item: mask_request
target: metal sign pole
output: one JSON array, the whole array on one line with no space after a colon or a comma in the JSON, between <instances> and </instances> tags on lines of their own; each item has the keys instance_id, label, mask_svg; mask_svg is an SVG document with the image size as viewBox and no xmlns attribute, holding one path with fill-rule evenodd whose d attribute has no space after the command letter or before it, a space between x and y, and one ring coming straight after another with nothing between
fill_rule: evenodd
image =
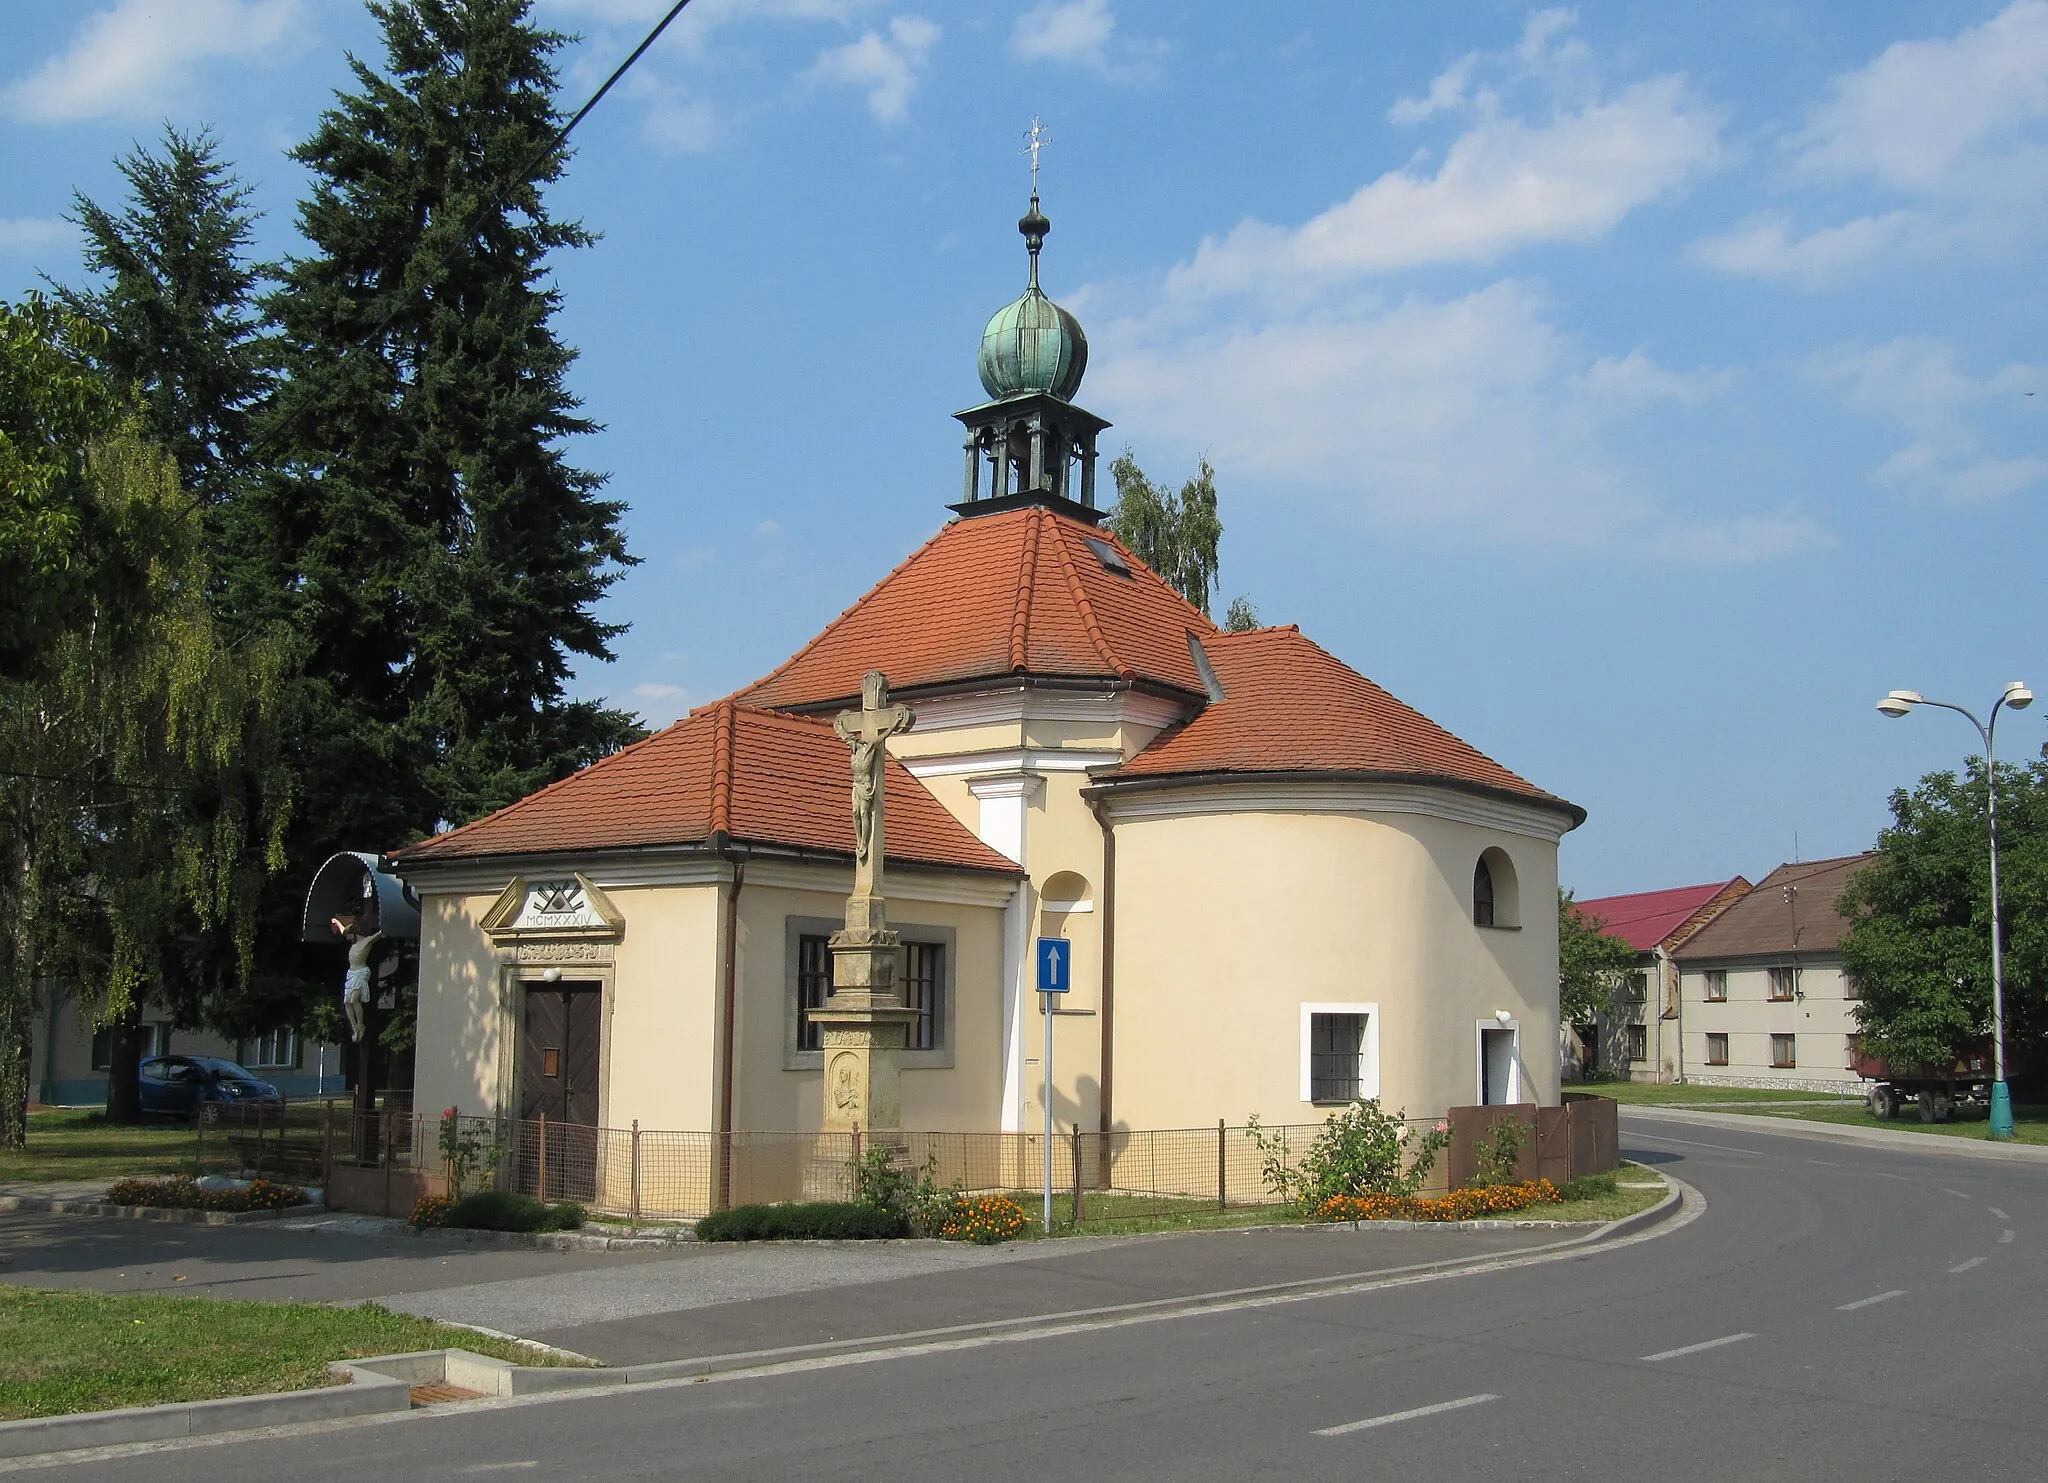
<instances>
[{"instance_id":1,"label":"metal sign pole","mask_svg":"<svg viewBox=\"0 0 2048 1483\"><path fill-rule=\"evenodd\" d=\"M1052 1191L1053 1185L1053 1168L1052 1145L1054 1127L1053 1112L1053 995L1047 993L1040 995L1044 1014L1044 1098L1043 1226L1045 1234L1051 1235L1053 1227Z\"/></svg>"}]
</instances>

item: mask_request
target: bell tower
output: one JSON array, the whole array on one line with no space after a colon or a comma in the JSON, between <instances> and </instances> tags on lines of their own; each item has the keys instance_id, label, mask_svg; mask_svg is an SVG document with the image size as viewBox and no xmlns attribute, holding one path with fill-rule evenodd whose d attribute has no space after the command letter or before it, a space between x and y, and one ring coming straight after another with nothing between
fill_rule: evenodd
<instances>
[{"instance_id":1,"label":"bell tower","mask_svg":"<svg viewBox=\"0 0 2048 1483\"><path fill-rule=\"evenodd\" d=\"M1073 403L1087 363L1087 340L1076 318L1044 295L1039 282L1039 257L1051 224L1042 212L1036 186L1037 152L1045 141L1035 120L1028 150L1033 160L1033 186L1029 208L1018 224L1028 251L1029 275L1025 293L992 316L983 334L977 368L988 401L953 415L967 428L963 500L949 508L966 517L1032 504L1045 505L1094 524L1104 517L1096 507L1097 438L1111 424Z\"/></svg>"}]
</instances>

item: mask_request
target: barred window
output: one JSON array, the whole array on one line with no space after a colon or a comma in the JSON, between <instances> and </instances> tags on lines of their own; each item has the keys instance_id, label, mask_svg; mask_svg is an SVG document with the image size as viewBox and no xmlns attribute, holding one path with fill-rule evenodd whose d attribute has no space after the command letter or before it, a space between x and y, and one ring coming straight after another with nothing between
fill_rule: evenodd
<instances>
[{"instance_id":1,"label":"barred window","mask_svg":"<svg viewBox=\"0 0 2048 1483\"><path fill-rule=\"evenodd\" d=\"M1725 1033L1711 1033L1706 1035L1706 1060L1709 1065L1724 1066L1729 1064L1729 1036Z\"/></svg>"},{"instance_id":2,"label":"barred window","mask_svg":"<svg viewBox=\"0 0 2048 1483\"><path fill-rule=\"evenodd\" d=\"M820 1027L810 1018L810 1011L823 1008L832 991L832 959L827 935L805 935L799 937L797 1049L808 1051L820 1050L822 1043Z\"/></svg>"},{"instance_id":3,"label":"barred window","mask_svg":"<svg viewBox=\"0 0 2048 1483\"><path fill-rule=\"evenodd\" d=\"M910 1026L907 1048L913 1050L935 1050L943 1045L944 944L929 942L910 942L905 945L905 973L903 991L906 1006L918 1011L918 1019Z\"/></svg>"},{"instance_id":4,"label":"barred window","mask_svg":"<svg viewBox=\"0 0 2048 1483\"><path fill-rule=\"evenodd\" d=\"M1647 1061L1646 1026L1639 1024L1632 1024L1625 1027L1626 1048L1628 1059L1633 1062Z\"/></svg>"},{"instance_id":5,"label":"barred window","mask_svg":"<svg viewBox=\"0 0 2048 1483\"><path fill-rule=\"evenodd\" d=\"M1647 975L1645 971L1637 970L1630 973L1627 979L1627 997L1631 1002L1640 1003L1647 1002Z\"/></svg>"},{"instance_id":6,"label":"barred window","mask_svg":"<svg viewBox=\"0 0 2048 1483\"><path fill-rule=\"evenodd\" d=\"M1315 1103L1351 1102L1361 1095L1361 1073L1366 1015L1354 1013L1313 1013L1310 1017L1310 1100Z\"/></svg>"}]
</instances>

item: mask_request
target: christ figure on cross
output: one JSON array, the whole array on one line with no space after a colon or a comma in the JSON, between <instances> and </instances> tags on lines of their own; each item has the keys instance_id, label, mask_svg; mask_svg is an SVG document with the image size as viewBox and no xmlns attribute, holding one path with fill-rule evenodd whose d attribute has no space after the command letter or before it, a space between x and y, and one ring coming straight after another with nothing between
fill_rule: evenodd
<instances>
[{"instance_id":1,"label":"christ figure on cross","mask_svg":"<svg viewBox=\"0 0 2048 1483\"><path fill-rule=\"evenodd\" d=\"M836 733L852 747L852 795L856 848L854 897L876 896L884 847L884 796L883 773L888 737L910 730L914 714L905 706L888 704L887 680L881 671L869 671L863 679L861 710L840 712L833 722Z\"/></svg>"}]
</instances>

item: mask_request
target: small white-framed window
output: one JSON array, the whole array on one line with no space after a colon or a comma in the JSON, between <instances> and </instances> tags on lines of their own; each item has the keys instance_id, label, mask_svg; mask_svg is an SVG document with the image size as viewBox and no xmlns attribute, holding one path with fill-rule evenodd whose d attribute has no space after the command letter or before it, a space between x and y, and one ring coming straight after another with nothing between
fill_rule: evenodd
<instances>
[{"instance_id":1,"label":"small white-framed window","mask_svg":"<svg viewBox=\"0 0 2048 1483\"><path fill-rule=\"evenodd\" d=\"M1303 1102L1319 1105L1343 1104L1379 1096L1380 1077L1377 1003L1319 1002L1300 1005L1300 1095Z\"/></svg>"},{"instance_id":2,"label":"small white-framed window","mask_svg":"<svg viewBox=\"0 0 2048 1483\"><path fill-rule=\"evenodd\" d=\"M277 1069L297 1069L301 1063L301 1045L297 1030L289 1028L279 1028L242 1042L240 1060L243 1065L252 1068Z\"/></svg>"}]
</instances>

